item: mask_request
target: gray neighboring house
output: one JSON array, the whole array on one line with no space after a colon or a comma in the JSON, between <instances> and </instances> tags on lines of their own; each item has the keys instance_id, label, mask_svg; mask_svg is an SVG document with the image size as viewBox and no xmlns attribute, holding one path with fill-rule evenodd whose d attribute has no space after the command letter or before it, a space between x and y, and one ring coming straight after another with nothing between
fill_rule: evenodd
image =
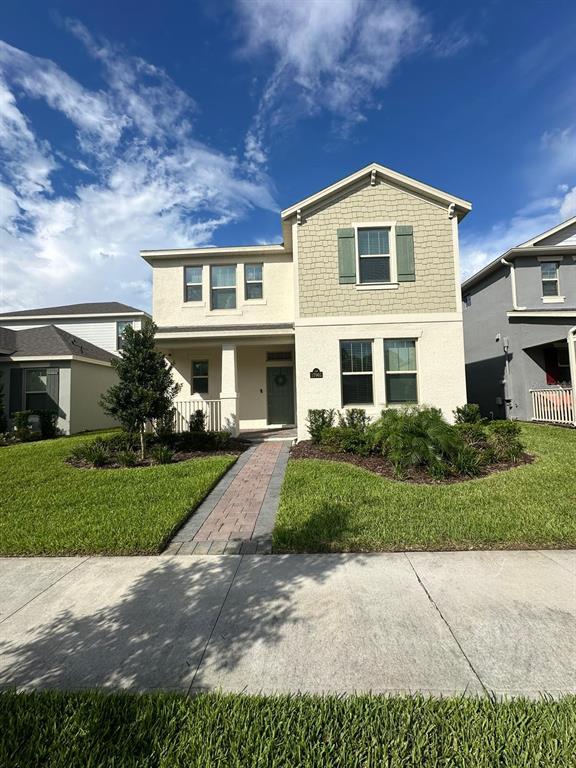
<instances>
[{"instance_id":1,"label":"gray neighboring house","mask_svg":"<svg viewBox=\"0 0 576 768\"><path fill-rule=\"evenodd\" d=\"M100 396L118 379L111 365L121 346L123 329L129 324L138 330L147 312L117 302L97 302L44 308L0 314L0 377L4 390L4 410L10 419L16 411L55 409L58 414L58 427L66 434L114 426L115 422L105 414L99 405Z\"/></svg>"},{"instance_id":2,"label":"gray neighboring house","mask_svg":"<svg viewBox=\"0 0 576 768\"><path fill-rule=\"evenodd\" d=\"M576 216L510 250L462 283L463 313L468 401L480 404L483 414L495 417L576 425L576 278Z\"/></svg>"}]
</instances>

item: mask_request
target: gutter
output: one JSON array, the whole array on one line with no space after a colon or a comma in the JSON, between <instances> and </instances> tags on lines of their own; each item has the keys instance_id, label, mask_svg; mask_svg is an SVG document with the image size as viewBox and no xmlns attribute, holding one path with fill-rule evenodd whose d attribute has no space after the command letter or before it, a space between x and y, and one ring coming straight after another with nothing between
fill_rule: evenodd
<instances>
[{"instance_id":1,"label":"gutter","mask_svg":"<svg viewBox=\"0 0 576 768\"><path fill-rule=\"evenodd\" d=\"M510 268L511 281L512 295L512 302L514 311L524 311L528 308L518 306L517 299L517 292L516 285L515 270L514 263L505 259L505 257L501 257L500 262L504 265Z\"/></svg>"}]
</instances>

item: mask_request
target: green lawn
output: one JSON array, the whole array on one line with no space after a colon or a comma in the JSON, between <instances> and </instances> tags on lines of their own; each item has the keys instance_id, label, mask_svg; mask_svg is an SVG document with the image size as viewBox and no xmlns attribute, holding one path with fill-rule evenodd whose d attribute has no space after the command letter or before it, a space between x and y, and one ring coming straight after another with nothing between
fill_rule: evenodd
<instances>
[{"instance_id":1,"label":"green lawn","mask_svg":"<svg viewBox=\"0 0 576 768\"><path fill-rule=\"evenodd\" d=\"M213 456L170 465L125 469L78 469L63 462L73 445L89 438L85 435L0 448L0 555L146 554L159 552L170 536L235 460L234 456Z\"/></svg>"},{"instance_id":2,"label":"green lawn","mask_svg":"<svg viewBox=\"0 0 576 768\"><path fill-rule=\"evenodd\" d=\"M347 698L302 696L258 697L239 695L203 694L193 698L170 694L145 695L85 693L0 694L0 764L12 768L78 768L106 766L124 768L247 768L252 766L266 768L430 768L565 768L573 763L576 752L576 697L534 702L520 699L498 702L488 699L361 696Z\"/></svg>"},{"instance_id":3,"label":"green lawn","mask_svg":"<svg viewBox=\"0 0 576 768\"><path fill-rule=\"evenodd\" d=\"M479 479L451 485L418 485L388 480L349 464L317 460L293 460L289 462L273 539L275 552L431 550L502 548L576 547L576 430L528 424L522 427L523 438L529 452L537 456L534 463Z\"/></svg>"}]
</instances>

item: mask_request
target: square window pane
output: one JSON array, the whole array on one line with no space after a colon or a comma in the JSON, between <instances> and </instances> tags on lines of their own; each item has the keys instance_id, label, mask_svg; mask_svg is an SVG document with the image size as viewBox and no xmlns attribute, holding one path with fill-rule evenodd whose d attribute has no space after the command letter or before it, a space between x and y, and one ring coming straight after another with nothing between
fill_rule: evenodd
<instances>
[{"instance_id":1,"label":"square window pane","mask_svg":"<svg viewBox=\"0 0 576 768\"><path fill-rule=\"evenodd\" d=\"M390 258L387 256L378 258L372 257L368 258L360 257L360 283L383 283L390 282Z\"/></svg>"},{"instance_id":2,"label":"square window pane","mask_svg":"<svg viewBox=\"0 0 576 768\"><path fill-rule=\"evenodd\" d=\"M193 376L208 376L208 361L193 361Z\"/></svg>"},{"instance_id":3,"label":"square window pane","mask_svg":"<svg viewBox=\"0 0 576 768\"><path fill-rule=\"evenodd\" d=\"M360 375L346 375L342 376L342 389L343 405L366 404L372 404L373 400L373 392L372 375L358 374Z\"/></svg>"},{"instance_id":4,"label":"square window pane","mask_svg":"<svg viewBox=\"0 0 576 768\"><path fill-rule=\"evenodd\" d=\"M542 279L556 279L557 275L557 263L553 262L545 262L541 264Z\"/></svg>"},{"instance_id":5,"label":"square window pane","mask_svg":"<svg viewBox=\"0 0 576 768\"><path fill-rule=\"evenodd\" d=\"M246 281L262 281L262 264L245 264L245 277Z\"/></svg>"},{"instance_id":6,"label":"square window pane","mask_svg":"<svg viewBox=\"0 0 576 768\"><path fill-rule=\"evenodd\" d=\"M28 369L26 372L26 392L46 392L46 369Z\"/></svg>"},{"instance_id":7,"label":"square window pane","mask_svg":"<svg viewBox=\"0 0 576 768\"><path fill-rule=\"evenodd\" d=\"M385 340L385 367L386 371L416 371L416 353L414 340Z\"/></svg>"},{"instance_id":8,"label":"square window pane","mask_svg":"<svg viewBox=\"0 0 576 768\"><path fill-rule=\"evenodd\" d=\"M371 341L351 341L349 342L341 342L341 370L344 372L372 372L372 345Z\"/></svg>"},{"instance_id":9,"label":"square window pane","mask_svg":"<svg viewBox=\"0 0 576 768\"><path fill-rule=\"evenodd\" d=\"M202 301L202 285L186 285L186 301Z\"/></svg>"},{"instance_id":10,"label":"square window pane","mask_svg":"<svg viewBox=\"0 0 576 768\"><path fill-rule=\"evenodd\" d=\"M211 278L213 287L235 287L236 283L236 265L229 265L225 266L213 266L211 269Z\"/></svg>"},{"instance_id":11,"label":"square window pane","mask_svg":"<svg viewBox=\"0 0 576 768\"><path fill-rule=\"evenodd\" d=\"M358 230L358 243L360 255L372 255L389 254L389 229L385 228L377 229L362 229Z\"/></svg>"},{"instance_id":12,"label":"square window pane","mask_svg":"<svg viewBox=\"0 0 576 768\"><path fill-rule=\"evenodd\" d=\"M192 266L190 267L185 267L185 280L186 284L202 284L202 266Z\"/></svg>"},{"instance_id":13,"label":"square window pane","mask_svg":"<svg viewBox=\"0 0 576 768\"><path fill-rule=\"evenodd\" d=\"M417 391L416 374L393 374L386 376L387 399L388 403L417 403Z\"/></svg>"},{"instance_id":14,"label":"square window pane","mask_svg":"<svg viewBox=\"0 0 576 768\"><path fill-rule=\"evenodd\" d=\"M208 393L208 377L194 377L192 387L193 393L206 394Z\"/></svg>"},{"instance_id":15,"label":"square window pane","mask_svg":"<svg viewBox=\"0 0 576 768\"><path fill-rule=\"evenodd\" d=\"M263 296L262 283L246 283L246 299L261 299Z\"/></svg>"},{"instance_id":16,"label":"square window pane","mask_svg":"<svg viewBox=\"0 0 576 768\"><path fill-rule=\"evenodd\" d=\"M212 309L232 309L236 308L236 291L234 287L229 289L214 289L212 292Z\"/></svg>"},{"instance_id":17,"label":"square window pane","mask_svg":"<svg viewBox=\"0 0 576 768\"><path fill-rule=\"evenodd\" d=\"M558 296L558 282L555 280L547 280L542 283L543 292L543 296Z\"/></svg>"}]
</instances>

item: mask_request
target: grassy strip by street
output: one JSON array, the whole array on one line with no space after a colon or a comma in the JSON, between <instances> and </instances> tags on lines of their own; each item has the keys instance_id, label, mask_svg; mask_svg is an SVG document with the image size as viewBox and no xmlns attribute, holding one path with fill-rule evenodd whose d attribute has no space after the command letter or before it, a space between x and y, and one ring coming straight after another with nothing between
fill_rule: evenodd
<instances>
[{"instance_id":1,"label":"grassy strip by street","mask_svg":"<svg viewBox=\"0 0 576 768\"><path fill-rule=\"evenodd\" d=\"M559 548L576 546L576 430L528 424L522 426L522 436L528 451L537 457L534 463L485 477L455 484L421 485L389 480L349 464L318 460L293 460L289 462L273 539L274 552L441 550L507 548Z\"/></svg>"},{"instance_id":2,"label":"grassy strip by street","mask_svg":"<svg viewBox=\"0 0 576 768\"><path fill-rule=\"evenodd\" d=\"M14 768L107 766L167 768L221 766L228 768L251 766L317 768L380 766L395 768L455 766L465 768L492 768L497 765L518 768L551 768L571 765L576 751L576 698L533 701L519 699L499 702L488 699L361 696L347 698L302 696L256 697L241 695L204 694L193 698L172 694L45 693L0 693L0 764Z\"/></svg>"},{"instance_id":3,"label":"grassy strip by street","mask_svg":"<svg viewBox=\"0 0 576 768\"><path fill-rule=\"evenodd\" d=\"M65 459L74 445L87 440L87 435L23 444L0 448L0 555L26 555L151 554L159 552L169 537L204 497L235 460L233 456L210 456L174 464L125 469L78 469L65 463Z\"/></svg>"}]
</instances>

